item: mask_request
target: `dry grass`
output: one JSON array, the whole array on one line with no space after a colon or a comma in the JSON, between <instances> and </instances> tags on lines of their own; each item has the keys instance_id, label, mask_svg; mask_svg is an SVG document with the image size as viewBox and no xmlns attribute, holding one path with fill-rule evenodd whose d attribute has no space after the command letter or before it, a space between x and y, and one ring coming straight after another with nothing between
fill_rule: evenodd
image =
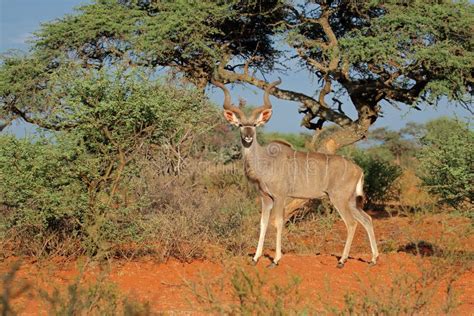
<instances>
[{"instance_id":1,"label":"dry grass","mask_svg":"<svg viewBox=\"0 0 474 316\"><path fill-rule=\"evenodd\" d=\"M26 281L17 279L17 273L21 265L18 260L8 272L2 276L2 291L0 299L0 309L1 315L7 316L20 314L22 310L18 300L26 297L36 299L38 304L44 308L48 315L115 315L120 314L129 316L140 315L152 315L149 304L147 303L142 303L123 295L119 292L115 284L107 281L107 276L103 273L95 282L89 283L83 281L83 273L79 274L74 281L62 287L55 286L50 290L35 287Z\"/></svg>"},{"instance_id":2,"label":"dry grass","mask_svg":"<svg viewBox=\"0 0 474 316\"><path fill-rule=\"evenodd\" d=\"M289 281L281 284L276 284L272 282L267 274L263 274L256 271L250 271L237 267L228 267L228 272L224 274L230 275L230 279L221 278L210 283L209 278L203 279L199 283L193 282L187 282L188 288L196 300L203 306L202 311L212 314L229 315L294 315L311 310L302 304L302 297L299 291L299 286L302 280L297 276L291 277Z\"/></svg>"},{"instance_id":3,"label":"dry grass","mask_svg":"<svg viewBox=\"0 0 474 316\"><path fill-rule=\"evenodd\" d=\"M241 255L246 254L257 233L255 229L259 219L259 207L256 201L254 188L246 182L241 165L233 164L229 166L195 162L189 165L185 172L177 176L167 176L154 173L150 162L145 162L140 177L132 179L119 193L111 209L97 214L97 218L90 221L94 224L86 228L87 236L80 236L61 231L37 232L37 238L25 238L31 236L33 227L22 227L26 233L19 229L2 230L4 237L1 241L3 248L2 256L23 255L46 259L59 256L73 259L85 254L91 255L99 259L116 258L135 259L141 256L152 256L161 261L174 258L184 261L207 258L211 259L228 255ZM95 253L88 253L89 244L99 245Z\"/></svg>"},{"instance_id":4,"label":"dry grass","mask_svg":"<svg viewBox=\"0 0 474 316\"><path fill-rule=\"evenodd\" d=\"M148 185L148 198L151 202L144 217L142 233L156 245L155 249L157 257L164 259L172 257L184 261L227 255L246 255L255 234L255 228L259 218L258 206L251 196L255 194L247 183L243 176L242 169L211 169L199 165L198 169L192 170L186 176L169 178L163 177L152 177Z\"/></svg>"},{"instance_id":5,"label":"dry grass","mask_svg":"<svg viewBox=\"0 0 474 316\"><path fill-rule=\"evenodd\" d=\"M429 315L453 314L461 304L459 291L454 289L454 285L465 272L472 268L471 262L466 257L450 254L445 256L427 259L417 258L413 259L418 268L400 266L387 277L374 276L366 280L360 280L356 291L350 290L345 294L343 307L335 305L323 293L320 297L321 306L324 306L323 312L333 314L343 314L372 315L376 314L389 315L400 315L431 314ZM332 291L329 287L327 291Z\"/></svg>"}]
</instances>

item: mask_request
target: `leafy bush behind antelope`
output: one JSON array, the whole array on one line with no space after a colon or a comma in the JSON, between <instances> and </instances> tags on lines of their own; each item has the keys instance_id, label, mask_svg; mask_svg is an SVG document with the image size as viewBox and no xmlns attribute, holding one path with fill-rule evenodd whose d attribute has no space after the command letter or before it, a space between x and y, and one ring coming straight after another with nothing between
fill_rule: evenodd
<instances>
[{"instance_id":1,"label":"leafy bush behind antelope","mask_svg":"<svg viewBox=\"0 0 474 316\"><path fill-rule=\"evenodd\" d=\"M420 161L418 172L429 192L439 195L442 199L442 201L453 206L457 206L464 202L468 203L472 205L474 198L474 131L469 128L468 124L455 120L447 118L441 118L427 123L425 127L425 132L421 139L422 148L418 154L418 158Z\"/></svg>"},{"instance_id":2,"label":"leafy bush behind antelope","mask_svg":"<svg viewBox=\"0 0 474 316\"><path fill-rule=\"evenodd\" d=\"M401 174L401 168L398 166L387 160L383 159L376 154L372 153L356 148L346 148L341 152L353 159L364 171L364 193L366 198L369 203L380 203L394 197L390 195L391 191L391 188L395 181Z\"/></svg>"},{"instance_id":3,"label":"leafy bush behind antelope","mask_svg":"<svg viewBox=\"0 0 474 316\"><path fill-rule=\"evenodd\" d=\"M71 79L65 107L55 113L64 120L61 126L68 126L57 132L50 132L46 136L20 140L8 135L0 135L0 203L4 215L1 222L2 243L20 253L38 256L50 254L69 255L87 254L101 257L111 255L117 243L136 242L147 238L142 233L144 220L152 201L140 179L141 161L150 161L148 172L163 175L179 175L192 157L199 157L203 152L215 150L206 141L206 134L220 124L217 111L196 91L146 80L130 72L111 73L91 70L87 80L65 76Z\"/></svg>"}]
</instances>

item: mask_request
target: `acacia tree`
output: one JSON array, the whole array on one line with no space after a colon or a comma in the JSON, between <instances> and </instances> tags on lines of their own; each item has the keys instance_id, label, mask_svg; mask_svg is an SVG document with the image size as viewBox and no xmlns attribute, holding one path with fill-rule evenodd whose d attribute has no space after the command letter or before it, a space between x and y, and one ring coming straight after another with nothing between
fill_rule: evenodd
<instances>
[{"instance_id":1,"label":"acacia tree","mask_svg":"<svg viewBox=\"0 0 474 316\"><path fill-rule=\"evenodd\" d=\"M154 71L164 68L204 89L212 78L227 83L244 83L263 89L268 85L264 77L289 71L287 63L293 59L319 79L314 96L275 87L270 93L278 98L295 101L303 114L302 125L315 131L315 149L331 153L366 136L369 128L380 115L382 101L401 103L416 107L419 102L435 103L443 96L472 111L469 98L472 93L474 64L473 42L474 5L467 1L442 0L434 1L377 1L308 0L304 1L278 0L265 1L223 0L216 1L96 0L91 4L80 7L77 13L43 25L36 35L30 54L26 57L10 56L4 58L0 75L1 112L7 121L19 116L25 120L51 128L58 126L44 119L50 111L61 103L63 96L56 92L57 72L63 71L73 63L89 68L111 67L118 63ZM328 122L340 126L331 133L320 133ZM358 113L356 118L349 117L343 110L352 105ZM343 94L351 101L346 105L339 99Z\"/></svg>"}]
</instances>

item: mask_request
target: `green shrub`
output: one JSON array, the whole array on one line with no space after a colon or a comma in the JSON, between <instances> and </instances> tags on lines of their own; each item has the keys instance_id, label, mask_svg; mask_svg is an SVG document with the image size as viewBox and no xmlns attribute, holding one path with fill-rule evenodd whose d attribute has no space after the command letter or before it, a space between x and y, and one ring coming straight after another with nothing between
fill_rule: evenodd
<instances>
[{"instance_id":1,"label":"green shrub","mask_svg":"<svg viewBox=\"0 0 474 316\"><path fill-rule=\"evenodd\" d=\"M94 186L95 181L101 177L102 156L90 154L77 136L58 133L55 137L35 139L17 139L13 136L5 135L0 136L0 204L4 206L3 228L18 245L17 249L20 253L37 256L50 254L69 255L78 255L82 253L93 255L103 255L108 248L111 241L120 242L131 236L130 232L138 225L136 221L131 220L131 216L137 209L123 207L113 208L108 204L110 185Z\"/></svg>"},{"instance_id":2,"label":"green shrub","mask_svg":"<svg viewBox=\"0 0 474 316\"><path fill-rule=\"evenodd\" d=\"M395 180L401 175L401 168L388 161L384 160L373 154L367 151L358 149L355 149L348 153L354 161L364 170L364 191L366 199L370 203L379 203L391 198L390 193L391 186L393 185Z\"/></svg>"},{"instance_id":3,"label":"green shrub","mask_svg":"<svg viewBox=\"0 0 474 316\"><path fill-rule=\"evenodd\" d=\"M70 139L61 139L54 143L44 137L35 141L26 139L17 139L13 136L3 135L0 138L0 203L7 210L4 218L6 229L13 229L20 234L26 240L32 239L43 245L44 251L48 251L49 244L45 243L51 234L58 233L77 235L84 217L87 212L88 204L87 185L80 180L81 173L85 176L93 161L88 160L79 146ZM30 242L23 245L25 251L30 253L35 251L29 248Z\"/></svg>"},{"instance_id":4,"label":"green shrub","mask_svg":"<svg viewBox=\"0 0 474 316\"><path fill-rule=\"evenodd\" d=\"M133 195L141 188L139 160L153 159L153 173L178 175L185 169L189 158L200 149L200 135L212 129L219 120L216 111L199 92L154 81L148 81L132 71L116 72L90 70L87 76L74 73L62 74L69 84L63 87L65 95L62 102L47 119L61 131L49 131L48 136L27 140L21 140L5 135L0 136L0 206L6 214L0 226L9 231L23 252L33 255L56 253L65 245L66 240L77 242L81 245L61 250L62 254L70 254L70 250L84 252L96 256L108 255L115 244L140 239L141 212L145 201L139 195L131 204L125 202L120 193L124 187Z\"/></svg>"},{"instance_id":5,"label":"green shrub","mask_svg":"<svg viewBox=\"0 0 474 316\"><path fill-rule=\"evenodd\" d=\"M445 118L441 118L425 124L425 135L421 138L422 148L418 156L420 163L418 168L418 172L429 192L439 195L443 201L451 205L456 206L464 201L472 203L474 198L474 132L469 128L468 124L451 119Z\"/></svg>"}]
</instances>

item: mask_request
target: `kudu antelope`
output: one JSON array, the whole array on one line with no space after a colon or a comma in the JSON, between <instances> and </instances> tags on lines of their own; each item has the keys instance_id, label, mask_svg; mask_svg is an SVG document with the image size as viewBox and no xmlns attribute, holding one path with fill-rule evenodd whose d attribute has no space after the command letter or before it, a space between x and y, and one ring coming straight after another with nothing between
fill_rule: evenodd
<instances>
[{"instance_id":1,"label":"kudu antelope","mask_svg":"<svg viewBox=\"0 0 474 316\"><path fill-rule=\"evenodd\" d=\"M284 223L284 209L287 198L314 199L327 195L341 216L347 228L348 233L343 253L337 266L342 268L348 257L355 230L358 222L362 224L368 233L372 252L371 264L375 264L378 256L378 252L371 217L364 212L361 207L363 192L363 172L360 167L342 156L311 152L300 152L293 149L291 145L280 141L275 141L265 146L260 146L256 138L256 128L268 122L272 114L272 107L269 97L269 93L276 85L281 84L280 80L266 86L263 106L254 109L250 116L246 116L242 110L231 103L231 95L223 83L215 81L211 82L224 91L224 116L229 123L239 127L242 146L245 173L249 180L257 184L261 197L262 208L259 239L256 252L252 260L255 265L262 254L265 236L268 225L271 209L274 213L276 230L276 253L271 267L276 266L282 257L281 246L282 231Z\"/></svg>"}]
</instances>

